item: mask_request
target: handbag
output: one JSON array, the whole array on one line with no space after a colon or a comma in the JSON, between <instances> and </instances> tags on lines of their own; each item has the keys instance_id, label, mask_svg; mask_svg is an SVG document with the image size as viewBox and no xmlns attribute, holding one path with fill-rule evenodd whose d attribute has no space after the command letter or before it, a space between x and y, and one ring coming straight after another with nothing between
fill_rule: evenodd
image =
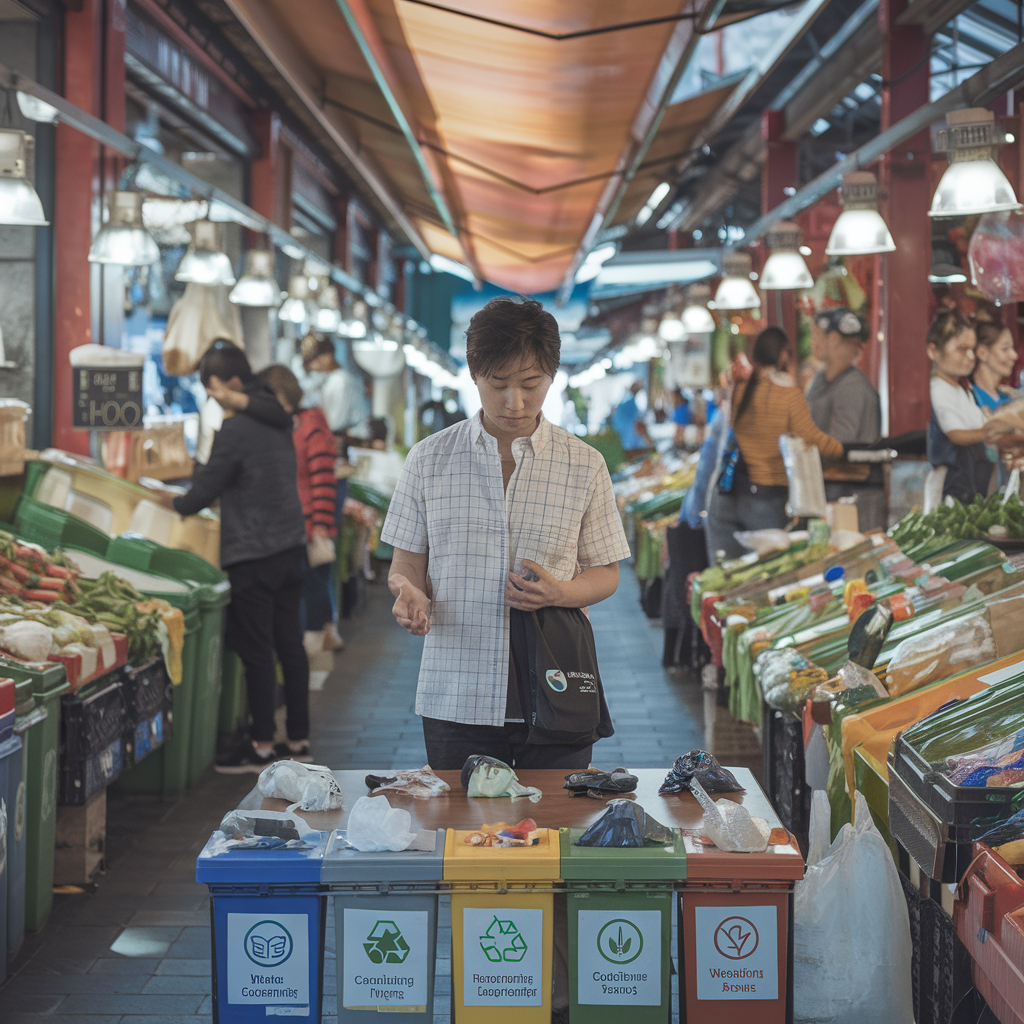
<instances>
[{"instance_id":1,"label":"handbag","mask_svg":"<svg viewBox=\"0 0 1024 1024\"><path fill-rule=\"evenodd\" d=\"M336 560L336 551L333 539L328 536L317 535L307 542L307 556L310 568L315 568L332 563Z\"/></svg>"},{"instance_id":2,"label":"handbag","mask_svg":"<svg viewBox=\"0 0 1024 1024\"><path fill-rule=\"evenodd\" d=\"M528 613L513 608L510 613L510 638L513 663L524 720L530 726L527 742L536 745L585 746L614 733L599 674L593 630L586 613L577 608L547 607Z\"/></svg>"}]
</instances>

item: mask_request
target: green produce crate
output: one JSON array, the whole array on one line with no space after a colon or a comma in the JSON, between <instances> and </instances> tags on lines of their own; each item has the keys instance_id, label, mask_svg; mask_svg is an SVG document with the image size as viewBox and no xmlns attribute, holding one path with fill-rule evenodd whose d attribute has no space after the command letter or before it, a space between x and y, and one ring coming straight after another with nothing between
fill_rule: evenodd
<instances>
[{"instance_id":1,"label":"green produce crate","mask_svg":"<svg viewBox=\"0 0 1024 1024\"><path fill-rule=\"evenodd\" d=\"M195 785L211 765L215 755L222 684L224 632L227 607L230 601L230 585L225 574L201 557L190 552L167 548L150 540L121 536L110 541L108 559L151 573L194 585L197 592L200 619L194 693L192 705L188 784Z\"/></svg>"},{"instance_id":2,"label":"green produce crate","mask_svg":"<svg viewBox=\"0 0 1024 1024\"><path fill-rule=\"evenodd\" d=\"M52 551L58 548L74 548L92 553L101 557L105 557L110 539L106 533L63 510L46 505L24 494L19 500L14 515L14 532L23 540L41 545Z\"/></svg>"},{"instance_id":3,"label":"green produce crate","mask_svg":"<svg viewBox=\"0 0 1024 1024\"><path fill-rule=\"evenodd\" d=\"M853 750L855 788L865 796L872 818L898 865L898 856L897 845L891 834L889 827L889 789L888 778L873 757L858 747Z\"/></svg>"},{"instance_id":4,"label":"green produce crate","mask_svg":"<svg viewBox=\"0 0 1024 1024\"><path fill-rule=\"evenodd\" d=\"M29 682L36 707L26 719L33 722L21 735L25 745L26 787L26 840L25 927L36 932L45 924L52 906L58 766L58 748L60 732L60 696L69 689L63 665L57 663L35 670L0 657L0 674L16 680L16 701L22 703L26 693L24 683Z\"/></svg>"}]
</instances>

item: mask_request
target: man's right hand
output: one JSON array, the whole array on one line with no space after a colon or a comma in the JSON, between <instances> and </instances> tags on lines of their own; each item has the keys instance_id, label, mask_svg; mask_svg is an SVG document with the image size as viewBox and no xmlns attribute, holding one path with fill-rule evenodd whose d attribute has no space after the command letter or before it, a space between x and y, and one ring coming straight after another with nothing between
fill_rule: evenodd
<instances>
[{"instance_id":1,"label":"man's right hand","mask_svg":"<svg viewBox=\"0 0 1024 1024\"><path fill-rule=\"evenodd\" d=\"M394 574L388 578L389 588L396 598L392 611L398 623L412 635L423 636L430 632L431 624L431 603L426 594L414 585L404 575Z\"/></svg>"}]
</instances>

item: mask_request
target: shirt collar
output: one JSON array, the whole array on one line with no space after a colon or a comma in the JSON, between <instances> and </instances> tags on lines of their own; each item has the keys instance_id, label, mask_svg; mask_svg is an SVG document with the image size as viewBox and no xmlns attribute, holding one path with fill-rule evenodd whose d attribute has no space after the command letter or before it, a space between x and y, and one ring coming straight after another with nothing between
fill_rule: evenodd
<instances>
[{"instance_id":1,"label":"shirt collar","mask_svg":"<svg viewBox=\"0 0 1024 1024\"><path fill-rule=\"evenodd\" d=\"M542 451L552 442L552 427L541 412L537 429L528 437L515 439L512 447L530 448L533 453L537 454ZM483 443L486 447L496 446L496 439L483 428L481 409L471 420L471 435L474 443Z\"/></svg>"}]
</instances>

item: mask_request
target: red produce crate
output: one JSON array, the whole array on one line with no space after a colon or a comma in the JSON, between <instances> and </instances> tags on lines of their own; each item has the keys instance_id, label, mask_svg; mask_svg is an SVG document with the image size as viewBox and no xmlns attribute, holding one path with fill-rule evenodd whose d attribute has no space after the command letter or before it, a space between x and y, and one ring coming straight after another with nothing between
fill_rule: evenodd
<instances>
[{"instance_id":1,"label":"red produce crate","mask_svg":"<svg viewBox=\"0 0 1024 1024\"><path fill-rule=\"evenodd\" d=\"M48 660L58 662L64 665L70 689L73 692L93 681L121 667L127 663L128 646L128 636L117 633L111 633L115 651L115 660L113 664L108 666L97 665L96 671L88 677L82 678L82 661L80 655L51 655Z\"/></svg>"},{"instance_id":2,"label":"red produce crate","mask_svg":"<svg viewBox=\"0 0 1024 1024\"><path fill-rule=\"evenodd\" d=\"M973 958L973 977L976 988L1002 1024L1024 1024L1024 882L1004 860L983 843L975 843L974 848L975 858L959 885L961 897L954 906L954 924L958 936Z\"/></svg>"}]
</instances>

